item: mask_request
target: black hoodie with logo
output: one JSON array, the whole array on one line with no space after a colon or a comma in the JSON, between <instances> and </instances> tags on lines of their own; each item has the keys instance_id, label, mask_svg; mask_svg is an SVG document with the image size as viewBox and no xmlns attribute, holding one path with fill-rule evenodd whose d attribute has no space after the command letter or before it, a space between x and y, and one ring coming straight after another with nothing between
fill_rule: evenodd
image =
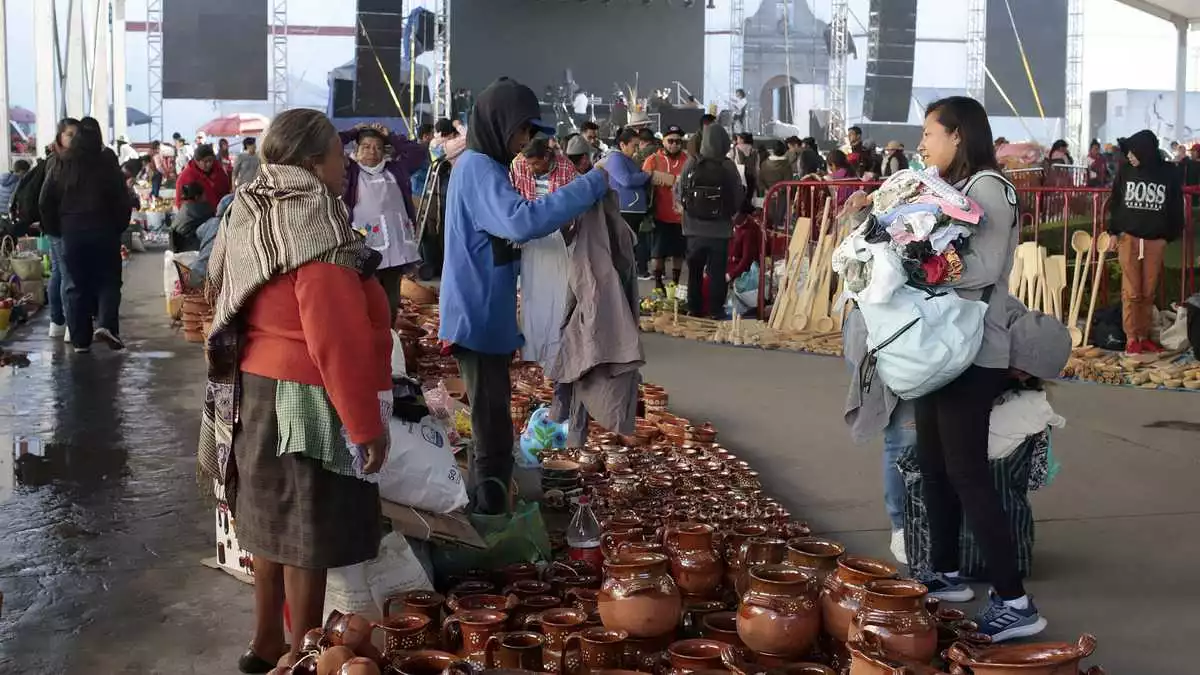
<instances>
[{"instance_id":1,"label":"black hoodie with logo","mask_svg":"<svg viewBox=\"0 0 1200 675\"><path fill-rule=\"evenodd\" d=\"M1177 167L1163 160L1159 151L1157 137L1151 130L1142 130L1125 140L1122 149L1133 153L1139 161L1139 167L1127 162L1122 166L1114 183L1110 202L1111 216L1108 231L1114 235L1124 233L1143 239L1172 241L1181 234L1184 223L1184 206L1181 177Z\"/></svg>"}]
</instances>

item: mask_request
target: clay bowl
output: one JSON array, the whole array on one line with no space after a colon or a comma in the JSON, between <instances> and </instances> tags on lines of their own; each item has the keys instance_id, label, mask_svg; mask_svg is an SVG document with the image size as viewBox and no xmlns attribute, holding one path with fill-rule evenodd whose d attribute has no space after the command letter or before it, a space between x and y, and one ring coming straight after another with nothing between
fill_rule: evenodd
<instances>
[{"instance_id":1,"label":"clay bowl","mask_svg":"<svg viewBox=\"0 0 1200 675\"><path fill-rule=\"evenodd\" d=\"M404 276L402 280L400 290L402 298L406 298L418 305L432 305L438 302L438 295L436 291Z\"/></svg>"},{"instance_id":2,"label":"clay bowl","mask_svg":"<svg viewBox=\"0 0 1200 675\"><path fill-rule=\"evenodd\" d=\"M506 595L492 594L469 594L452 597L447 603L448 608L454 613L472 610L489 610L497 612L511 612L520 602L518 596L511 594Z\"/></svg>"},{"instance_id":3,"label":"clay bowl","mask_svg":"<svg viewBox=\"0 0 1200 675\"><path fill-rule=\"evenodd\" d=\"M550 460L542 463L542 473L543 479L558 480L568 480L572 481L577 480L581 472L582 466L577 462L566 460Z\"/></svg>"},{"instance_id":4,"label":"clay bowl","mask_svg":"<svg viewBox=\"0 0 1200 675\"><path fill-rule=\"evenodd\" d=\"M442 384L452 398L465 404L469 402L467 392L465 381L460 378L447 378L442 380Z\"/></svg>"}]
</instances>

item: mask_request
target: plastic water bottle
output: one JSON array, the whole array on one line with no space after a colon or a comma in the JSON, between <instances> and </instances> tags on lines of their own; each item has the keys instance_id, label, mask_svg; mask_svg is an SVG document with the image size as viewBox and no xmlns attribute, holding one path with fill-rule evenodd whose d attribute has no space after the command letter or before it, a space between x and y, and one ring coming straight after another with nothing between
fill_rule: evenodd
<instances>
[{"instance_id":1,"label":"plastic water bottle","mask_svg":"<svg viewBox=\"0 0 1200 675\"><path fill-rule=\"evenodd\" d=\"M578 508L575 512L566 532L566 538L569 549L569 557L573 560L583 560L592 564L597 572L602 569L603 555L601 544L601 530L600 525L592 510L588 495L583 495L578 498Z\"/></svg>"}]
</instances>

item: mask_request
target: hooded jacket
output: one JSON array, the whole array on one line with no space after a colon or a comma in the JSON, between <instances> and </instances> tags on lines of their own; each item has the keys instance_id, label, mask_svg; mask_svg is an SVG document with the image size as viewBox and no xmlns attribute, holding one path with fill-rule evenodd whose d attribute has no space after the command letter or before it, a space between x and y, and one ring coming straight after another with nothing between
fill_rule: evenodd
<instances>
[{"instance_id":1,"label":"hooded jacket","mask_svg":"<svg viewBox=\"0 0 1200 675\"><path fill-rule=\"evenodd\" d=\"M721 126L714 124L703 130L700 146L700 157L689 157L681 173L681 179L676 182L674 190L675 199L679 201L682 197L682 188L700 158L709 159L722 162L725 173L722 189L732 195L731 204L742 205L745 198L745 189L737 169L732 160L727 157L731 144L728 132ZM729 216L713 220L699 219L691 216L685 212L683 216L683 233L687 236L727 239L732 238L733 228L733 217L737 211L736 207Z\"/></svg>"},{"instance_id":2,"label":"hooded jacket","mask_svg":"<svg viewBox=\"0 0 1200 675\"><path fill-rule=\"evenodd\" d=\"M649 202L647 189L652 175L639 169L641 165L618 150L613 150L606 156L605 167L609 173L613 187L617 193L621 213L647 213Z\"/></svg>"},{"instance_id":3,"label":"hooded jacket","mask_svg":"<svg viewBox=\"0 0 1200 675\"><path fill-rule=\"evenodd\" d=\"M5 173L0 179L0 205L3 209L3 213L8 213L17 187L22 177L23 176L15 173Z\"/></svg>"},{"instance_id":4,"label":"hooded jacket","mask_svg":"<svg viewBox=\"0 0 1200 675\"><path fill-rule=\"evenodd\" d=\"M1157 136L1151 130L1143 130L1126 139L1125 146L1139 159L1139 166L1135 167L1129 162L1122 166L1113 185L1111 200L1111 217L1107 230L1112 234L1128 234L1141 239L1162 239L1170 241L1178 237L1184 225L1184 203L1182 191L1182 178L1176 166L1163 160L1159 152Z\"/></svg>"},{"instance_id":5,"label":"hooded jacket","mask_svg":"<svg viewBox=\"0 0 1200 675\"><path fill-rule=\"evenodd\" d=\"M199 228L207 221L215 216L215 209L207 202L203 200L186 202L172 220L171 224L172 240L172 247L175 252L199 250L201 243L198 233Z\"/></svg>"},{"instance_id":6,"label":"hooded jacket","mask_svg":"<svg viewBox=\"0 0 1200 675\"><path fill-rule=\"evenodd\" d=\"M514 133L524 125L539 118L540 110L536 95L526 87L504 77L486 88L479 96L472 112L467 141L468 148L455 163L447 190L445 224L445 253L440 302L442 320L439 336L455 345L486 354L509 354L524 344L518 328L516 305L516 256L512 244L547 236L589 209L609 191L604 172L589 172L545 197L532 202L523 198L510 181L509 168L514 157L507 144Z\"/></svg>"}]
</instances>

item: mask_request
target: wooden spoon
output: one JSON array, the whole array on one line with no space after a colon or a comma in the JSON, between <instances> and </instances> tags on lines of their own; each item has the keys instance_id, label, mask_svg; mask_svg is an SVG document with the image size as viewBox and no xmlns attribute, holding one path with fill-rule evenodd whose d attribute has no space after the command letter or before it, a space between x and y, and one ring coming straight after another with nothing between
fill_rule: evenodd
<instances>
[{"instance_id":1,"label":"wooden spoon","mask_svg":"<svg viewBox=\"0 0 1200 675\"><path fill-rule=\"evenodd\" d=\"M1047 286L1053 311L1051 312L1056 319L1062 321L1065 315L1062 302L1062 292L1066 286L1066 255L1055 255L1047 258L1046 262Z\"/></svg>"},{"instance_id":2,"label":"wooden spoon","mask_svg":"<svg viewBox=\"0 0 1200 675\"><path fill-rule=\"evenodd\" d=\"M1075 263L1067 321L1067 325L1072 338L1073 346L1078 347L1083 344L1083 334L1078 327L1078 319L1081 308L1083 289L1086 284L1088 271L1092 258L1092 252L1093 236L1088 232L1081 229L1073 233L1071 240L1071 245L1076 254Z\"/></svg>"},{"instance_id":3,"label":"wooden spoon","mask_svg":"<svg viewBox=\"0 0 1200 675\"><path fill-rule=\"evenodd\" d=\"M1101 280L1105 272L1105 259L1111 244L1111 236L1106 232L1100 234L1096 239L1096 247L1099 254L1098 261L1093 280L1089 305L1089 310L1084 328L1083 343L1088 344Z\"/></svg>"}]
</instances>

